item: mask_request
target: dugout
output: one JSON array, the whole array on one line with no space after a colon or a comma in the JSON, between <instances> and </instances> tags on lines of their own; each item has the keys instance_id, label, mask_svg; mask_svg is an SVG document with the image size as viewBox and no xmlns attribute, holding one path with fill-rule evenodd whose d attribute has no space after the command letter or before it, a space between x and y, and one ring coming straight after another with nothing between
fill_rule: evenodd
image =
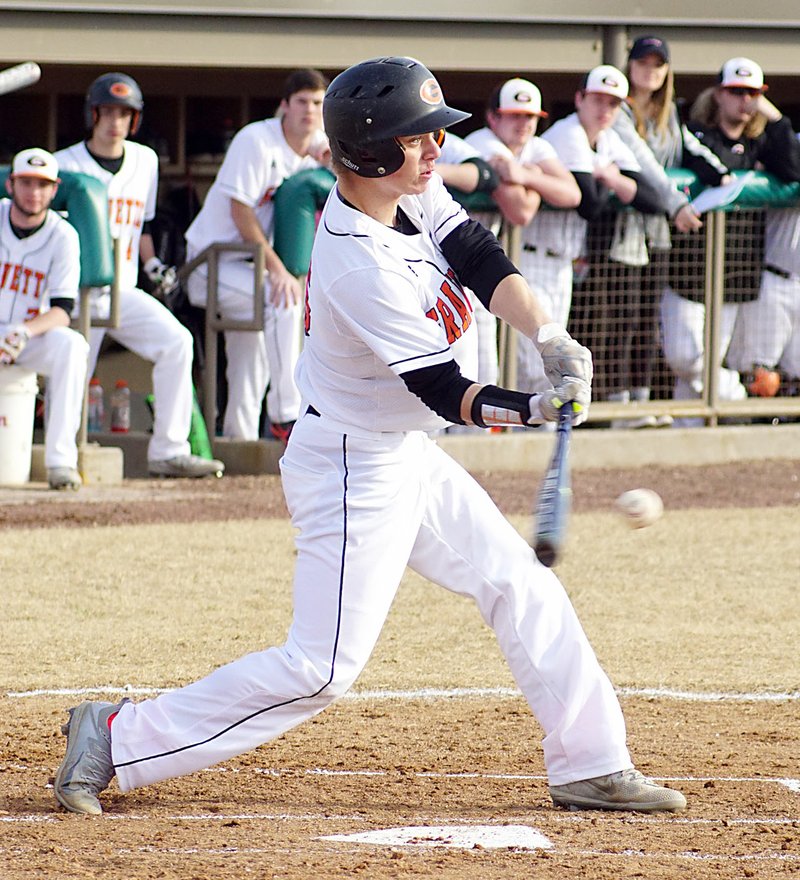
<instances>
[{"instance_id":1,"label":"dugout","mask_svg":"<svg viewBox=\"0 0 800 880\"><path fill-rule=\"evenodd\" d=\"M203 192L213 178L230 135L248 121L271 115L279 102L281 83L290 69L312 65L332 76L356 60L380 54L404 54L419 57L437 74L450 101L474 114L455 133L464 134L482 125L484 102L497 82L514 75L527 76L539 85L552 120L572 110L572 98L582 73L601 62L623 64L629 42L642 33L656 32L671 43L678 96L689 102L708 84L725 59L740 54L755 58L765 70L771 97L800 129L800 76L795 49L800 38L800 13L794 0L777 0L759 9L755 20L752 5L742 0L699 5L689 0L674 0L667 9L657 0L643 0L626 16L612 0L568 0L556 10L543 0L500 0L490 5L474 0L371 0L351 0L347 4L299 3L294 0L192 0L15 0L0 3L0 31L6 51L2 67L30 59L42 65L43 77L35 86L0 98L0 163L7 162L16 150L35 144L53 150L81 138L84 88L100 73L110 70L129 71L141 84L147 103L141 137L159 152L164 190L190 180Z\"/></svg>"}]
</instances>

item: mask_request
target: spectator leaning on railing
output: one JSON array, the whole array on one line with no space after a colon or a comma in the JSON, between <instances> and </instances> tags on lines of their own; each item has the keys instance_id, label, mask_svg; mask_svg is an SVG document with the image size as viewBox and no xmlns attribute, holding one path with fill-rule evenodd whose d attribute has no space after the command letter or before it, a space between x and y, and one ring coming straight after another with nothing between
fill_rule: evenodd
<instances>
[{"instance_id":1,"label":"spectator leaning on railing","mask_svg":"<svg viewBox=\"0 0 800 880\"><path fill-rule=\"evenodd\" d=\"M575 97L576 112L552 125L543 136L575 178L581 192L581 202L575 210L551 212L551 238L562 257L571 261L584 254L588 221L595 221L610 211L611 198L615 195L619 202L645 212L663 211L662 202L643 174L634 154L622 141L612 128L628 92L627 79L621 71L609 65L601 65L588 73ZM593 341L599 343L597 303L593 288L589 292L582 290L579 308L570 321L574 331L594 334Z\"/></svg>"},{"instance_id":2,"label":"spectator leaning on railing","mask_svg":"<svg viewBox=\"0 0 800 880\"><path fill-rule=\"evenodd\" d=\"M659 349L659 305L667 279L671 240L669 220L673 221L678 232L689 232L699 230L703 224L690 205L688 196L678 188L663 169L681 166L684 145L684 135L674 100L673 72L668 44L658 36L642 36L635 40L629 53L626 73L630 84L629 95L614 123L614 130L635 155L643 174L662 199L665 213L651 214L618 214L616 221L619 245L615 256L624 266L625 284L620 285L615 302L621 325L609 339L609 361L615 368L616 386L610 396L620 402L648 400L651 395L654 367ZM670 416L644 416L612 422L612 427L623 428L659 427L671 423ZM629 260L634 253L638 258L626 264L626 253Z\"/></svg>"},{"instance_id":3,"label":"spectator leaning on railing","mask_svg":"<svg viewBox=\"0 0 800 880\"><path fill-rule=\"evenodd\" d=\"M718 169L689 150L684 150L683 165L697 174L702 183L713 186L726 182L731 171L761 167L785 181L800 181L800 145L794 135L790 122L766 96L763 73L758 64L748 58L736 57L725 62L719 74L717 84L700 94L692 108L688 130L720 160ZM697 272L673 271L662 302L662 320L665 356L676 377L675 399L698 398L702 392L703 347L705 315L704 292ZM719 391L722 400L743 399L747 394L737 371L722 366L732 335L740 303L753 300L758 296L760 269L759 261L753 261L746 272L741 265L734 265L737 256L734 247L726 246L724 299L721 325ZM731 243L749 220L734 213L726 216L726 245ZM674 241L673 265L678 268L677 256L686 261L686 243Z\"/></svg>"},{"instance_id":4,"label":"spectator leaning on railing","mask_svg":"<svg viewBox=\"0 0 800 880\"><path fill-rule=\"evenodd\" d=\"M542 109L541 93L535 84L521 78L513 78L498 86L490 97L486 115L488 126L468 135L467 142L492 164L503 182L493 195L505 219L522 227L522 247L519 260L519 267L528 283L558 323L566 324L570 311L572 280L572 259L562 248L563 221L554 211L540 210L541 202L556 208L573 209L580 203L581 193L573 176L558 157L554 148L536 133L539 119L547 116ZM529 339L517 336L517 387L531 392L544 390L550 385L545 376L540 355Z\"/></svg>"}]
</instances>

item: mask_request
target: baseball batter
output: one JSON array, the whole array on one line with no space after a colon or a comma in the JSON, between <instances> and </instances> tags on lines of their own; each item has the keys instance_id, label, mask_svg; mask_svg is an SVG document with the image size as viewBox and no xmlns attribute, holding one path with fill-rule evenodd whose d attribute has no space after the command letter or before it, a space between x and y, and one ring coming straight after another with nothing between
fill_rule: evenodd
<instances>
[{"instance_id":1,"label":"baseball batter","mask_svg":"<svg viewBox=\"0 0 800 880\"><path fill-rule=\"evenodd\" d=\"M71 312L77 295L80 279L80 250L78 234L68 222L49 208L59 185L58 164L51 154L38 147L19 152L13 159L6 187L10 199L0 200L0 364L17 364L47 377L46 404L45 461L49 486L54 489L77 489L81 486L76 438L80 423L88 359L88 345L82 336L69 328Z\"/></svg>"},{"instance_id":2,"label":"baseball batter","mask_svg":"<svg viewBox=\"0 0 800 880\"><path fill-rule=\"evenodd\" d=\"M157 300L137 287L139 258L154 283L161 279L166 268L156 256L147 225L155 216L158 179L158 159L153 149L126 139L137 131L144 102L137 82L122 73L108 73L94 81L86 94L85 122L92 135L87 140L55 153L62 169L87 174L100 180L108 189L109 218L112 236L119 241L121 256L120 278L120 327L113 329L93 327L90 334L90 374L93 373L105 333L143 358L153 363L154 419L153 432L148 448L148 469L153 476L200 477L222 473L224 463L191 455L188 440L193 402L192 364L193 344L191 333ZM98 318L109 316L110 288L92 290L92 311Z\"/></svg>"},{"instance_id":3,"label":"baseball batter","mask_svg":"<svg viewBox=\"0 0 800 880\"><path fill-rule=\"evenodd\" d=\"M98 796L116 773L123 791L198 770L265 743L324 709L354 683L376 643L406 565L448 589L473 598L498 639L518 683L545 731L544 750L554 802L599 808L678 811L686 805L682 795L648 781L630 766L620 705L587 640L563 587L493 504L486 492L430 439L427 432L450 423L522 425L557 419L564 405L581 421L590 398L591 354L548 319L491 234L469 218L447 193L434 169L444 128L468 116L446 105L437 81L414 59L392 57L362 62L340 74L328 88L323 109L338 181L324 209L313 251L305 314L306 343L297 370L304 406L281 463L286 499L298 534L293 621L285 645L251 654L186 687L137 704L86 702L70 711L66 754L55 779L55 796L69 811L101 813ZM463 281L501 317L535 338L556 387L536 396L477 384L461 374L454 357L475 324Z\"/></svg>"},{"instance_id":4,"label":"baseball batter","mask_svg":"<svg viewBox=\"0 0 800 880\"><path fill-rule=\"evenodd\" d=\"M228 400L223 422L223 436L246 440L258 440L260 416L265 393L271 435L285 442L300 411L300 396L293 379L301 342L301 286L272 248L274 214L273 193L287 177L318 166L328 147L322 128L321 107L327 80L316 70L299 70L290 75L285 85L279 118L256 121L244 127L234 138L200 212L186 233L187 256L190 260L212 243L260 243L265 255L264 297L265 307L263 332L225 330ZM253 319L254 263L243 252L222 253L218 271L218 304L220 314L226 319L242 321ZM207 299L207 264L203 264L189 277L188 292L191 303L204 309Z\"/></svg>"}]
</instances>

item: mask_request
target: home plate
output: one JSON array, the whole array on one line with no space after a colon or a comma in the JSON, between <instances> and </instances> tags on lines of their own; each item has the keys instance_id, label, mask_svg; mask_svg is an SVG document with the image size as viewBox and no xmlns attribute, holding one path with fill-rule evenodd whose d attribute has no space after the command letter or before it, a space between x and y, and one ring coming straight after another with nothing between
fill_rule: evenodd
<instances>
[{"instance_id":1,"label":"home plate","mask_svg":"<svg viewBox=\"0 0 800 880\"><path fill-rule=\"evenodd\" d=\"M356 843L390 846L443 847L469 849L492 849L497 848L523 850L550 849L553 845L545 835L533 828L521 825L489 826L416 826L382 829L360 833L324 836L318 839Z\"/></svg>"}]
</instances>

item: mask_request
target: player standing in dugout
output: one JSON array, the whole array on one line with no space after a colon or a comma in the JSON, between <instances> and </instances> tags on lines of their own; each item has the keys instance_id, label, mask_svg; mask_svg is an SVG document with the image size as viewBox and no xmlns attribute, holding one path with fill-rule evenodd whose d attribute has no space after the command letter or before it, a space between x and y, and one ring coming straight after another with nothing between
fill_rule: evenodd
<instances>
[{"instance_id":1,"label":"player standing in dugout","mask_svg":"<svg viewBox=\"0 0 800 880\"><path fill-rule=\"evenodd\" d=\"M156 255L148 224L155 216L158 181L158 159L153 149L127 140L139 128L144 102L138 83L123 73L107 73L97 78L87 90L83 118L90 137L54 154L62 170L83 173L96 178L108 188L109 220L113 237L119 240L121 259L119 284L120 327L111 329L92 327L90 334L89 375L94 370L105 333L153 365L154 423L147 455L150 475L168 477L202 477L223 473L224 463L191 454L189 440L194 393L192 377L193 343L191 334L165 306L137 286L140 256L146 273L155 284L162 281L166 268ZM102 317L109 315L109 287L92 289L92 313Z\"/></svg>"},{"instance_id":2,"label":"player standing in dugout","mask_svg":"<svg viewBox=\"0 0 800 880\"><path fill-rule=\"evenodd\" d=\"M193 684L138 703L85 702L69 711L66 754L54 782L56 799L70 811L101 814L99 796L115 774L123 791L200 770L262 745L322 711L351 687L371 655L407 565L448 590L472 597L494 632L518 684L544 730L544 756L553 802L566 807L678 812L687 804L682 794L645 778L632 766L620 704L555 573L545 567L476 481L428 436L448 424L527 425L556 420L567 405L576 423L585 419L591 395L592 356L545 313L496 240L452 199L434 169L446 129L469 116L446 105L438 83L425 66L411 58L391 57L362 62L341 73L327 88L323 110L338 181L324 207L313 249L305 317L306 340L296 374L304 405L281 462L283 486L297 538L293 620L285 645L246 655ZM473 344L472 304L463 283L495 313L535 341L554 388L532 395L474 382L460 371L457 356Z\"/></svg>"}]
</instances>

